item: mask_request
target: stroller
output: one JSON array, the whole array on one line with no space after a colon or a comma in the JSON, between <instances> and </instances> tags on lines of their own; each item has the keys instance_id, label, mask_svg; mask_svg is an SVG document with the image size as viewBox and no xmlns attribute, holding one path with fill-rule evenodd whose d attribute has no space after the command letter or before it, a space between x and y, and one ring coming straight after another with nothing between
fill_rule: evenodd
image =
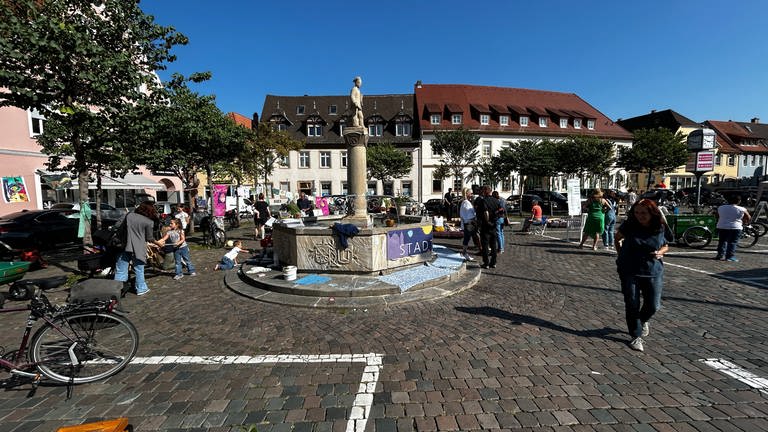
<instances>
[{"instance_id":1,"label":"stroller","mask_svg":"<svg viewBox=\"0 0 768 432\"><path fill-rule=\"evenodd\" d=\"M91 251L92 253L86 254L78 258L78 270L88 273L89 277L93 277L97 272L101 272L103 276L114 277L115 268L114 268L117 258L123 250L110 246L112 238L117 235L117 228L113 226L108 228L94 231L92 236L94 247Z\"/></svg>"}]
</instances>

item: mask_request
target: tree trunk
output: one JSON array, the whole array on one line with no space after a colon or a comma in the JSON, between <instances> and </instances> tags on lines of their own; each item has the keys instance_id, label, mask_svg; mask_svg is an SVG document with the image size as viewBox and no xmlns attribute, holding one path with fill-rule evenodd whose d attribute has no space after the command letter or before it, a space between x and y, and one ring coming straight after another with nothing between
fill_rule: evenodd
<instances>
[{"instance_id":1,"label":"tree trunk","mask_svg":"<svg viewBox=\"0 0 768 432\"><path fill-rule=\"evenodd\" d=\"M79 132L75 131L72 138L72 145L75 150L75 165L78 176L78 186L80 205L88 205L89 174L86 163L84 151L82 147L82 142L79 135ZM84 233L82 242L83 246L88 246L92 245L91 225L91 220L87 221L83 221L84 227Z\"/></svg>"}]
</instances>

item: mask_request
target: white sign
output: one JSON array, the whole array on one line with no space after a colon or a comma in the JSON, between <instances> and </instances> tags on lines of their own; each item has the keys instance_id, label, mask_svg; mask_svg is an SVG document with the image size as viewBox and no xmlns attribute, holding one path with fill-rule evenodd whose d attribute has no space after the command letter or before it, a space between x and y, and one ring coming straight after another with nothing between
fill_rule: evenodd
<instances>
[{"instance_id":1,"label":"white sign","mask_svg":"<svg viewBox=\"0 0 768 432\"><path fill-rule=\"evenodd\" d=\"M581 214L582 210L581 198L580 189L580 179L567 179L567 186L568 210L569 216L576 216Z\"/></svg>"},{"instance_id":2,"label":"white sign","mask_svg":"<svg viewBox=\"0 0 768 432\"><path fill-rule=\"evenodd\" d=\"M715 150L710 150L708 151L701 151L691 154L689 161L686 165L686 172L705 172L714 170L715 154Z\"/></svg>"}]
</instances>

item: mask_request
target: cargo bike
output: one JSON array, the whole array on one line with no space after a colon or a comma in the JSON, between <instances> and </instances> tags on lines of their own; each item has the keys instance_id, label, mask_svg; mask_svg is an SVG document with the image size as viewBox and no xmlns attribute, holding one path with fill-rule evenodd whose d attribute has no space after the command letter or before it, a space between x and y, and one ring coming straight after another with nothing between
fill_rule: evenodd
<instances>
[{"instance_id":1,"label":"cargo bike","mask_svg":"<svg viewBox=\"0 0 768 432\"><path fill-rule=\"evenodd\" d=\"M717 219L715 215L711 214L672 214L666 216L667 222L675 241L692 248L700 249L709 245L714 238L717 238ZM754 246L758 242L762 232L759 228L752 225L744 225L738 243L739 248L748 248Z\"/></svg>"}]
</instances>

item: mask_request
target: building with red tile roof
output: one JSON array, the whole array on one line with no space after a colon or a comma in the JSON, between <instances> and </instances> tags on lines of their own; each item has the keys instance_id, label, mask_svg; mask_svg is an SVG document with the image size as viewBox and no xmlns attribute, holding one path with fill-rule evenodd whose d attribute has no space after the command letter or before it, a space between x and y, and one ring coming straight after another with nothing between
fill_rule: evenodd
<instances>
[{"instance_id":1,"label":"building with red tile roof","mask_svg":"<svg viewBox=\"0 0 768 432\"><path fill-rule=\"evenodd\" d=\"M422 134L421 164L423 183L427 188L424 192L424 199L441 197L444 190L450 187L456 189L462 187L462 179L454 179L453 183L446 184L434 174L440 163L440 155L432 155L430 145L435 132L461 128L469 130L479 135L480 156L489 157L497 153L503 147L520 140L560 139L576 136L593 136L610 140L619 145L631 146L632 134L613 121L576 94L526 89L458 84L425 84L419 81L415 84L416 113ZM609 186L618 188L626 186L627 174L623 170L613 169L610 174ZM500 193L510 193L519 190L519 178L514 174L501 183ZM552 185L533 185L565 191L565 179L557 178Z\"/></svg>"},{"instance_id":2,"label":"building with red tile roof","mask_svg":"<svg viewBox=\"0 0 768 432\"><path fill-rule=\"evenodd\" d=\"M753 178L756 185L759 180L765 177L768 166L768 125L761 124L758 119L748 123L744 122L708 120L704 122L706 126L714 130L717 134L717 141L725 151L735 155L737 170L736 177L740 179Z\"/></svg>"}]
</instances>

